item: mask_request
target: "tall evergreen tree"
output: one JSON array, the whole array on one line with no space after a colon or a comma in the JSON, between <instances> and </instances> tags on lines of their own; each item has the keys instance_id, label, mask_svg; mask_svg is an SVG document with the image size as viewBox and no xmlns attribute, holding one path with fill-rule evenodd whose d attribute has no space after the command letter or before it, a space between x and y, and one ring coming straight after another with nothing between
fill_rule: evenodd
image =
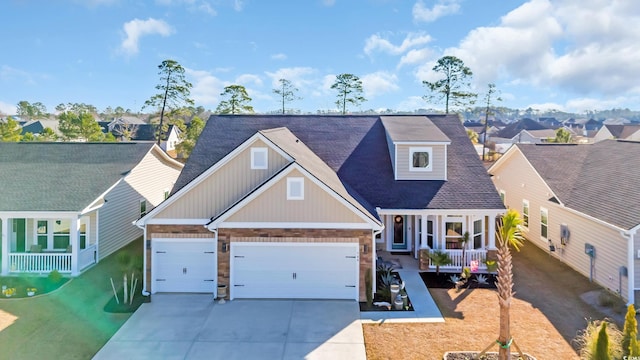
<instances>
[{"instance_id":1,"label":"tall evergreen tree","mask_svg":"<svg viewBox=\"0 0 640 360\"><path fill-rule=\"evenodd\" d=\"M356 75L344 73L336 76L336 82L330 87L338 92L337 97L336 104L338 108L341 108L341 113L346 115L347 103L356 106L367 100L362 96L363 92L362 81Z\"/></svg>"},{"instance_id":2,"label":"tall evergreen tree","mask_svg":"<svg viewBox=\"0 0 640 360\"><path fill-rule=\"evenodd\" d=\"M445 113L448 114L451 107L457 107L475 104L476 94L467 90L471 88L470 81L473 75L470 68L466 66L462 60L454 56L444 56L438 60L436 65L431 69L435 72L443 75L443 78L434 82L422 81L432 94L425 95L424 100L438 102L444 102L445 106Z\"/></svg>"},{"instance_id":3,"label":"tall evergreen tree","mask_svg":"<svg viewBox=\"0 0 640 360\"><path fill-rule=\"evenodd\" d=\"M254 110L250 103L252 99L248 94L245 87L240 85L229 85L224 88L224 91L220 94L225 100L221 101L216 109L216 113L223 114L233 114L254 113Z\"/></svg>"},{"instance_id":4,"label":"tall evergreen tree","mask_svg":"<svg viewBox=\"0 0 640 360\"><path fill-rule=\"evenodd\" d=\"M286 103L292 101L301 99L302 98L297 96L298 89L287 79L278 79L279 87L274 89L273 88L273 92L279 96L281 100L282 114L286 114L286 109L285 107Z\"/></svg>"}]
</instances>

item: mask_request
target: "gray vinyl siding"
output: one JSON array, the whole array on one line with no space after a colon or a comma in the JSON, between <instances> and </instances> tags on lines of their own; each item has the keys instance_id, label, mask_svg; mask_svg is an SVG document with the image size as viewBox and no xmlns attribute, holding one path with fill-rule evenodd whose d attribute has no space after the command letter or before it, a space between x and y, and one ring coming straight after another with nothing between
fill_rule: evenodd
<instances>
[{"instance_id":1,"label":"gray vinyl siding","mask_svg":"<svg viewBox=\"0 0 640 360\"><path fill-rule=\"evenodd\" d=\"M164 189L171 189L179 174L182 167L171 164L158 153L162 150L156 149L147 154L135 168L105 196L106 202L103 207L98 210L99 222L99 261L127 244L143 235L143 231L132 223L140 217L140 200L147 199L147 212L162 202L164 198Z\"/></svg>"},{"instance_id":2,"label":"gray vinyl siding","mask_svg":"<svg viewBox=\"0 0 640 360\"><path fill-rule=\"evenodd\" d=\"M548 238L556 246L556 251L550 254L586 277L590 277L590 258L585 252L585 242L594 245L596 253L594 261L593 280L600 285L615 292L620 292L625 300L628 294L627 289L628 279L623 276L621 288L618 275L620 266L627 266L627 243L617 230L566 209L559 205L547 200L553 195L550 190L525 159L519 151L515 151L497 168L491 170L492 178L497 189L506 191L506 207L516 209L521 215L523 198L529 201L529 226L525 233L527 240L525 246L532 244L549 252L549 243L540 236L540 207L548 209ZM560 232L561 224L566 224L570 232L569 240L564 248L560 245Z\"/></svg>"},{"instance_id":3,"label":"gray vinyl siding","mask_svg":"<svg viewBox=\"0 0 640 360\"><path fill-rule=\"evenodd\" d=\"M223 165L201 182L183 194L169 206L158 213L154 218L175 219L207 219L218 215L283 168L288 164L288 160L259 140L258 140ZM257 170L251 168L251 147L268 147L268 169Z\"/></svg>"},{"instance_id":4,"label":"gray vinyl siding","mask_svg":"<svg viewBox=\"0 0 640 360\"><path fill-rule=\"evenodd\" d=\"M423 145L397 145L396 148L397 153L396 160L396 176L397 180L446 180L446 145L431 145L426 143ZM410 171L410 148L424 147L432 149L432 171Z\"/></svg>"},{"instance_id":5,"label":"gray vinyl siding","mask_svg":"<svg viewBox=\"0 0 640 360\"><path fill-rule=\"evenodd\" d=\"M302 173L296 170L280 180L241 209L226 221L231 222L313 222L342 223L363 223L365 221L327 192L308 178L304 178L304 200L287 200L287 177L305 177Z\"/></svg>"}]
</instances>

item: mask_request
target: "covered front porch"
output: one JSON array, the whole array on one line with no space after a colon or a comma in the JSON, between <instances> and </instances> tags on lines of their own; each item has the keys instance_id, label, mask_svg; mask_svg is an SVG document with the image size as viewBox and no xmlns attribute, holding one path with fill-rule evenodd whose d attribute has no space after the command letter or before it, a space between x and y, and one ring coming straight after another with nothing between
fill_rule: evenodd
<instances>
[{"instance_id":1,"label":"covered front porch","mask_svg":"<svg viewBox=\"0 0 640 360\"><path fill-rule=\"evenodd\" d=\"M52 212L0 214L0 230L1 248L0 267L2 275L26 273L45 274L55 270L61 273L73 276L77 275L84 269L96 262L97 256L98 231L97 226L97 210L89 213L81 214L73 212Z\"/></svg>"},{"instance_id":2,"label":"covered front porch","mask_svg":"<svg viewBox=\"0 0 640 360\"><path fill-rule=\"evenodd\" d=\"M411 256L418 264L419 270L436 271L436 266L428 255L437 251L447 254L452 263L445 265L440 265L440 272L459 272L464 267L472 267L477 271L484 272L488 270L486 263L487 257L492 259L496 250L495 243L496 219L504 210L499 209L493 210L378 210L386 229L376 237L376 249L393 254Z\"/></svg>"}]
</instances>

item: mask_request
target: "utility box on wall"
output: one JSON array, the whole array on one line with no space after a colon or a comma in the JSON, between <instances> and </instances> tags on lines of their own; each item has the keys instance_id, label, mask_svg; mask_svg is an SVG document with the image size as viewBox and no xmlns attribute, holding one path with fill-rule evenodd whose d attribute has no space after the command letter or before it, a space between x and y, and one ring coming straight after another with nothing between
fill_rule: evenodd
<instances>
[{"instance_id":1,"label":"utility box on wall","mask_svg":"<svg viewBox=\"0 0 640 360\"><path fill-rule=\"evenodd\" d=\"M585 253L591 257L591 258L595 258L595 248L593 245L586 243L585 244Z\"/></svg>"}]
</instances>

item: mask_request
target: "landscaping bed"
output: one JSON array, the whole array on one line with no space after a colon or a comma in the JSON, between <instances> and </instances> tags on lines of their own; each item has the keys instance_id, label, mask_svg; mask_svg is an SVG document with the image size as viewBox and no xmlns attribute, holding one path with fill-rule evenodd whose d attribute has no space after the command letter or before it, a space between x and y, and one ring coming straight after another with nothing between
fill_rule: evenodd
<instances>
[{"instance_id":1,"label":"landscaping bed","mask_svg":"<svg viewBox=\"0 0 640 360\"><path fill-rule=\"evenodd\" d=\"M398 272L396 272L393 266L379 265L376 272L377 282L377 289L370 303L368 302L360 302L360 311L414 311L413 307L408 294L404 288L403 282ZM392 299L392 293L391 289L393 286L397 287L398 292L397 293L402 301L402 305L399 307L394 304L394 299Z\"/></svg>"},{"instance_id":2,"label":"landscaping bed","mask_svg":"<svg viewBox=\"0 0 640 360\"><path fill-rule=\"evenodd\" d=\"M420 275L424 283L428 289L438 288L445 289L453 289L456 285L456 281L452 281L451 277L455 275L459 277L459 273L440 273L439 275L434 272L420 272ZM495 289L496 287L495 283L496 279L495 274L482 274L472 273L470 278L461 285L460 288L470 288ZM484 280L478 280L484 277Z\"/></svg>"},{"instance_id":3,"label":"landscaping bed","mask_svg":"<svg viewBox=\"0 0 640 360\"><path fill-rule=\"evenodd\" d=\"M11 299L31 297L34 296L48 293L57 289L70 280L69 278L65 278L59 272L53 272L46 276L29 275L17 276L6 276L0 277L0 290L1 288L0 298Z\"/></svg>"}]
</instances>

